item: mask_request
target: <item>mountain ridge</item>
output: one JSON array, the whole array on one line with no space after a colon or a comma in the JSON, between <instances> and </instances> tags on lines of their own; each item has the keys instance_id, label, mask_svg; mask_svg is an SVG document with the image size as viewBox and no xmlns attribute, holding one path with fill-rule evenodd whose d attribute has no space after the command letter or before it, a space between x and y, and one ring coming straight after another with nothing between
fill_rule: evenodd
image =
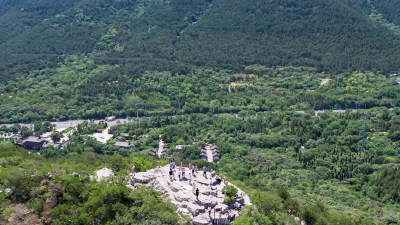
<instances>
[{"instance_id":1,"label":"mountain ridge","mask_svg":"<svg viewBox=\"0 0 400 225\"><path fill-rule=\"evenodd\" d=\"M372 21L361 11L368 10L362 0L342 1L338 0L322 1L247 1L207 0L194 2L185 0L163 1L115 1L99 0L94 2L77 0L64 4L54 0L42 0L36 8L24 8L33 2L20 0L14 6L8 1L9 10L0 15L0 19L6 26L0 27L0 48L3 53L0 57L0 71L3 82L17 76L23 76L31 70L51 65L56 66L58 57L71 54L85 54L95 51L103 51L105 56L102 60L109 65L117 59L137 58L151 68L151 63L148 59L164 60L173 66L177 62L191 65L215 68L242 69L244 65L260 64L268 66L308 66L317 67L321 71L345 71L362 70L397 71L400 63L398 58L400 38L381 25ZM109 31L109 26L115 27L116 35L105 42L112 42L121 49L102 48L95 44ZM14 22L20 30L9 33ZM26 17L28 22L19 20ZM162 66L154 68L162 71ZM6 17L7 13L14 16Z\"/></svg>"}]
</instances>

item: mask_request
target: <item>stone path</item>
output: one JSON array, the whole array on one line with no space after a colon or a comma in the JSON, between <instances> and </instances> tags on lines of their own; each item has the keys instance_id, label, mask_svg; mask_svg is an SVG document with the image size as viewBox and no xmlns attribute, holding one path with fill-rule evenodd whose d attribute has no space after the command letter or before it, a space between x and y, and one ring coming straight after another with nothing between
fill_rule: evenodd
<instances>
[{"instance_id":1,"label":"stone path","mask_svg":"<svg viewBox=\"0 0 400 225\"><path fill-rule=\"evenodd\" d=\"M206 148L206 150L208 162L213 162L213 155L211 149L211 145L207 145Z\"/></svg>"},{"instance_id":2,"label":"stone path","mask_svg":"<svg viewBox=\"0 0 400 225\"><path fill-rule=\"evenodd\" d=\"M325 85L330 81L333 79L327 78L323 79L321 79L321 81L320 86L324 86Z\"/></svg>"},{"instance_id":3,"label":"stone path","mask_svg":"<svg viewBox=\"0 0 400 225\"><path fill-rule=\"evenodd\" d=\"M159 158L161 158L163 149L164 149L165 144L164 143L161 137L161 135L159 135L159 148L157 154Z\"/></svg>"},{"instance_id":4,"label":"stone path","mask_svg":"<svg viewBox=\"0 0 400 225\"><path fill-rule=\"evenodd\" d=\"M211 179L209 172L205 178L201 170L193 176L190 183L189 179L189 169L185 167L186 177L180 180L179 180L177 171L172 179L169 175L169 165L163 167L150 170L146 172L142 172L136 173L132 180L133 185L140 183L153 187L162 194L169 196L171 202L177 206L179 212L192 218L193 224L210 224L213 219L218 219L227 222L228 215L238 217L239 215L239 211L234 209L224 203L224 199L225 195L221 192L224 186L233 184L223 181L218 183L215 178ZM236 200L244 205L252 205L248 195L238 188L238 196ZM196 197L195 191L198 187L200 192L198 200ZM211 214L208 213L209 206L211 209ZM127 187L134 188L130 183ZM221 209L221 213L216 210L213 209Z\"/></svg>"}]
</instances>

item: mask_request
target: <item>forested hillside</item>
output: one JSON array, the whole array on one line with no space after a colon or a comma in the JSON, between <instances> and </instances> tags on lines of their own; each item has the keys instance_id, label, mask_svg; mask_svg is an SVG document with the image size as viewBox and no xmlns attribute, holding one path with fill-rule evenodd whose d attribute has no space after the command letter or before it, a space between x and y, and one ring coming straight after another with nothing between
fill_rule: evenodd
<instances>
[{"instance_id":1,"label":"forested hillside","mask_svg":"<svg viewBox=\"0 0 400 225\"><path fill-rule=\"evenodd\" d=\"M134 1L122 0L118 1L100 0L95 1L81 0L68 1L44 0L38 1L21 0L17 1L2 1L0 15L0 78L2 82L20 76L27 76L31 70L47 68L56 68L65 56L91 53L99 63L109 65L119 65L124 73L140 73L146 70L167 70L177 66L184 70L193 66L225 68L238 70L247 65L258 64L269 66L285 66L290 65L315 67L322 71L350 71L359 70L382 71L395 71L399 69L399 37L386 28L368 18L368 5L363 0L291 1L204 0L200 1L176 0L171 1L147 0ZM391 21L396 22L396 11L392 11L397 2L389 5L383 1L372 1L375 6Z\"/></svg>"},{"instance_id":2,"label":"forested hillside","mask_svg":"<svg viewBox=\"0 0 400 225\"><path fill-rule=\"evenodd\" d=\"M181 31L177 30L178 36L166 43L171 43L169 47L164 43L158 48L164 51L157 54L161 57L166 57L203 66L224 66L228 68L240 68L241 65L245 65L258 63L269 66L278 65L296 65L317 67L322 70L332 71L349 69L382 70L389 68L395 68L394 59L390 55L396 55L398 38L371 22L361 14L362 7L355 9L339 1L248 1L242 0L230 1L229 0L214 1L210 10L195 24ZM158 37L150 34L148 38L153 39ZM371 54L379 57L370 59Z\"/></svg>"},{"instance_id":3,"label":"forested hillside","mask_svg":"<svg viewBox=\"0 0 400 225\"><path fill-rule=\"evenodd\" d=\"M142 118L138 127L136 123L120 124L112 129L115 136L125 132L140 138L144 134L149 134L145 144L156 146L160 133L177 161L183 159L185 163L194 163L202 167L206 162L199 159L200 149L207 143L217 143L221 158L216 168L250 192L253 201L260 212L268 217L272 224L285 224L285 218L281 213L288 209L294 210L310 224L397 224L400 218L399 209L399 158L400 124L399 109L391 111L383 108L375 108L367 111L365 148L361 152L361 145L365 112L323 113L316 117L314 114L285 112L268 112L264 113L242 112L237 115L224 115L212 116L205 114L195 114L182 116ZM199 141L196 145L175 151L175 144L192 144L195 139ZM143 149L142 145L135 141L136 148ZM276 189L280 197L276 196Z\"/></svg>"},{"instance_id":4,"label":"forested hillside","mask_svg":"<svg viewBox=\"0 0 400 225\"><path fill-rule=\"evenodd\" d=\"M387 20L391 23L393 23L397 25L400 25L400 1L398 0L373 0L371 1L373 5L384 17Z\"/></svg>"},{"instance_id":5,"label":"forested hillside","mask_svg":"<svg viewBox=\"0 0 400 225\"><path fill-rule=\"evenodd\" d=\"M255 112L274 111L318 110L371 108L380 106L388 108L398 107L400 98L399 86L393 77L371 73L346 73L329 75L322 73L317 73L315 68L303 68L287 67L269 68L257 65L249 66L239 73L228 70L194 69L185 74L170 71L154 72L145 72L140 76L131 76L121 73L119 66L97 65L91 57L77 56L65 58L58 69L51 69L35 70L28 76L17 80L6 85L0 85L0 93L4 93L0 98L0 117L2 122L23 122L59 118L63 120L71 118L77 119L82 118L88 119L101 118L112 115L119 117L124 117L136 115L135 105L137 104L140 116L170 115L197 113L238 113L242 111L251 111Z\"/></svg>"},{"instance_id":6,"label":"forested hillside","mask_svg":"<svg viewBox=\"0 0 400 225\"><path fill-rule=\"evenodd\" d=\"M16 140L46 133L55 142L63 140L63 144L46 146L38 152L28 152L4 140L0 140L0 224L14 222L22 218L31 224L187 224L189 219L182 215L170 201L151 188L127 189L125 178L134 164L137 172L156 167L158 159L148 157L150 150L165 144L167 158L159 160L164 165L173 158L176 162L211 168L248 193L255 206L245 207L235 224L298 224L290 213L309 224L395 224L400 222L399 162L400 132L400 0L100 0L0 0L0 123L30 123L31 126L0 125L0 138ZM208 144L216 144L220 158L217 164L200 159L201 149ZM94 171L105 167L114 169L115 177L107 182L95 182ZM60 123L71 124L64 130L55 131L48 120L66 120L70 119L91 119L75 126L71 121ZM107 116L126 118L125 122L113 121L115 126L92 122ZM117 141L123 141L127 149L118 147ZM177 145L191 146L176 150ZM94 140L96 131L101 142Z\"/></svg>"},{"instance_id":7,"label":"forested hillside","mask_svg":"<svg viewBox=\"0 0 400 225\"><path fill-rule=\"evenodd\" d=\"M41 150L40 155L30 154L6 141L0 140L0 192L0 223L15 218L35 219L35 221L51 221L55 224L68 224L69 219L76 224L92 224L99 219L102 224L136 224L146 220L150 224L176 224L186 221L174 212L175 208L170 202L150 188L139 188L132 191L125 187L126 177L133 164L137 173L157 166L157 160L147 156L150 150L158 145L161 136L168 151L168 158L159 160L162 166L172 159L178 164L212 168L248 193L255 207L244 211L234 224L273 224L301 224L294 221L294 217L286 214L288 209L310 225L325 224L350 225L373 224L397 224L400 220L399 178L400 110L377 107L372 109L339 113L328 112L317 114L306 112L261 112L243 111L236 115L223 114L219 115L196 113L186 115L142 117L139 122L119 123L109 129L113 137L106 144L87 137L101 125L88 122L81 123L69 138L73 143L62 149L50 147ZM221 157L219 163L211 163L200 158L200 150L208 143L216 144ZM104 167L113 168L117 176L109 183L97 182L90 178L95 171ZM123 133L123 140L132 142L132 148L128 150L113 145ZM365 112L367 114L365 148L361 151ZM18 131L19 125L10 128L0 127L0 133ZM182 150L177 149L175 145L187 145ZM147 134L147 139L142 142L138 139ZM35 123L35 133L40 132L37 127L40 122ZM24 210L32 210L29 214L20 214Z\"/></svg>"}]
</instances>

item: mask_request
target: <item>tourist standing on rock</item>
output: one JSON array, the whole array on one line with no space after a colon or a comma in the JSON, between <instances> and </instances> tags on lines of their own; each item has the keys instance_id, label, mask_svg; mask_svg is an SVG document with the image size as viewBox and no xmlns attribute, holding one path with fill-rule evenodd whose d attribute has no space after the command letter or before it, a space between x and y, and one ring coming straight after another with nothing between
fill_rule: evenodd
<instances>
[{"instance_id":1,"label":"tourist standing on rock","mask_svg":"<svg viewBox=\"0 0 400 225\"><path fill-rule=\"evenodd\" d=\"M182 178L186 177L185 176L185 167L182 167Z\"/></svg>"},{"instance_id":2,"label":"tourist standing on rock","mask_svg":"<svg viewBox=\"0 0 400 225\"><path fill-rule=\"evenodd\" d=\"M203 169L203 176L206 177L208 177L206 175L207 169L208 168L204 166Z\"/></svg>"},{"instance_id":3,"label":"tourist standing on rock","mask_svg":"<svg viewBox=\"0 0 400 225\"><path fill-rule=\"evenodd\" d=\"M170 180L172 180L173 172L171 168L169 172L170 178Z\"/></svg>"},{"instance_id":4,"label":"tourist standing on rock","mask_svg":"<svg viewBox=\"0 0 400 225\"><path fill-rule=\"evenodd\" d=\"M135 170L135 166L133 166L131 170L132 176L135 176L135 172L134 174Z\"/></svg>"},{"instance_id":5,"label":"tourist standing on rock","mask_svg":"<svg viewBox=\"0 0 400 225\"><path fill-rule=\"evenodd\" d=\"M189 184L192 185L191 182L192 177L190 173L189 174Z\"/></svg>"},{"instance_id":6,"label":"tourist standing on rock","mask_svg":"<svg viewBox=\"0 0 400 225\"><path fill-rule=\"evenodd\" d=\"M234 205L235 209L240 210L241 210L242 205L238 202L234 202L236 203Z\"/></svg>"},{"instance_id":7,"label":"tourist standing on rock","mask_svg":"<svg viewBox=\"0 0 400 225\"><path fill-rule=\"evenodd\" d=\"M194 177L195 166L193 164L191 170L192 168L192 173Z\"/></svg>"},{"instance_id":8,"label":"tourist standing on rock","mask_svg":"<svg viewBox=\"0 0 400 225\"><path fill-rule=\"evenodd\" d=\"M196 188L196 197L198 201L199 194L199 190L200 189Z\"/></svg>"},{"instance_id":9,"label":"tourist standing on rock","mask_svg":"<svg viewBox=\"0 0 400 225\"><path fill-rule=\"evenodd\" d=\"M222 179L220 175L217 175L216 178L216 180L218 184L222 182Z\"/></svg>"},{"instance_id":10,"label":"tourist standing on rock","mask_svg":"<svg viewBox=\"0 0 400 225\"><path fill-rule=\"evenodd\" d=\"M179 167L178 171L178 175L180 181L181 179L181 171Z\"/></svg>"}]
</instances>

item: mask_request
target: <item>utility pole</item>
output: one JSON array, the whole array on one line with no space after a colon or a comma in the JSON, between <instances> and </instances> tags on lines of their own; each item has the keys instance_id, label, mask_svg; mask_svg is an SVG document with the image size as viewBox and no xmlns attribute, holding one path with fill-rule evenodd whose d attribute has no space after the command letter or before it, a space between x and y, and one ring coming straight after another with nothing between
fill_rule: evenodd
<instances>
[{"instance_id":1,"label":"utility pole","mask_svg":"<svg viewBox=\"0 0 400 225\"><path fill-rule=\"evenodd\" d=\"M367 112L365 112L364 123L363 131L362 144L361 149L361 153L363 153L365 141L366 128Z\"/></svg>"},{"instance_id":2,"label":"utility pole","mask_svg":"<svg viewBox=\"0 0 400 225\"><path fill-rule=\"evenodd\" d=\"M137 116L136 114L137 118L136 116L137 122L137 127L139 127L139 122L138 107L138 99L136 96L136 101L135 105L136 109L136 112Z\"/></svg>"}]
</instances>

